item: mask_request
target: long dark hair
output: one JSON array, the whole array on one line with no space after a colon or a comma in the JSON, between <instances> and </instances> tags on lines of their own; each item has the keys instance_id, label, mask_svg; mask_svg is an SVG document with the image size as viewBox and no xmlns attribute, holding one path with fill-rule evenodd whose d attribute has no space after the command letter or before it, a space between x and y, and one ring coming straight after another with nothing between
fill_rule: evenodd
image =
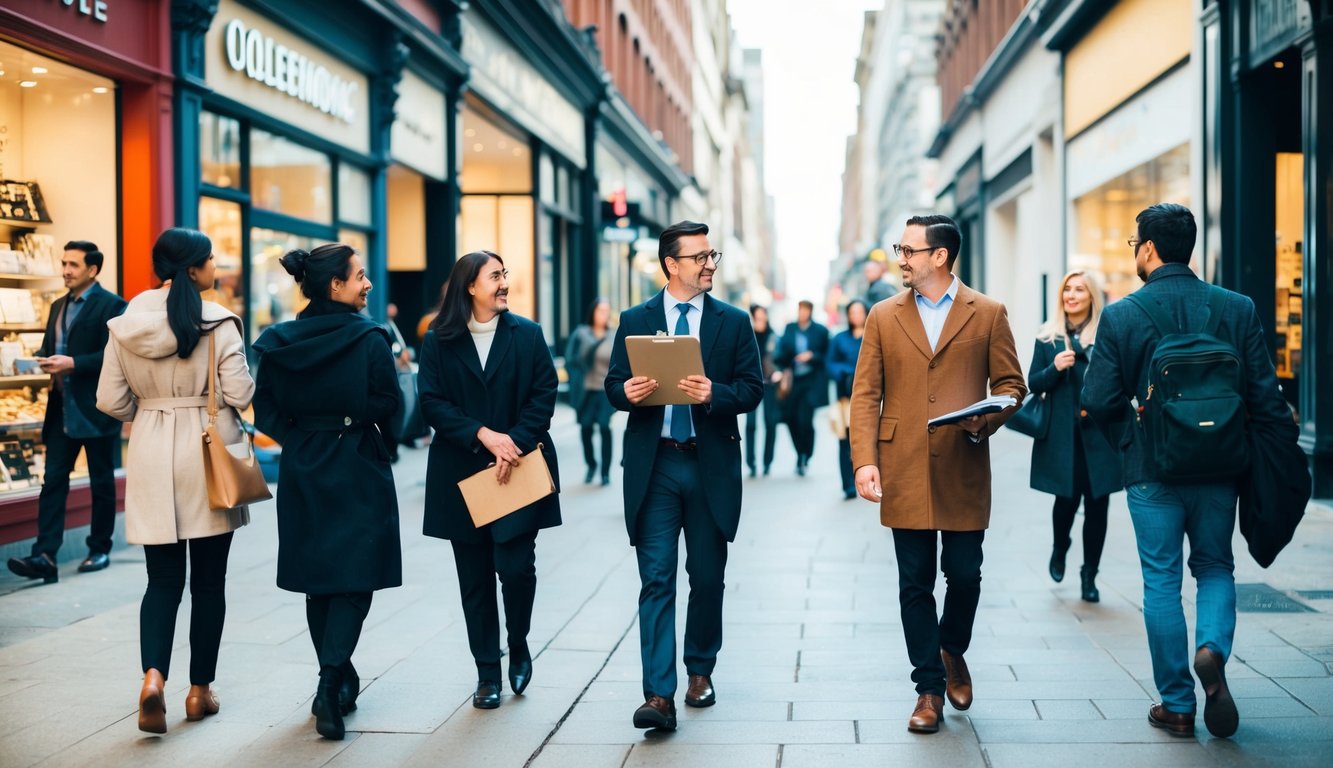
<instances>
[{"instance_id":1,"label":"long dark hair","mask_svg":"<svg viewBox=\"0 0 1333 768\"><path fill-rule=\"evenodd\" d=\"M183 228L169 228L161 234L152 248L153 273L162 281L171 281L166 303L168 323L177 341L177 355L182 359L188 359L199 342L203 331L213 329L218 323L204 324L202 317L202 300L200 292L189 277L188 269L203 267L212 254L212 241L200 231Z\"/></svg>"},{"instance_id":2,"label":"long dark hair","mask_svg":"<svg viewBox=\"0 0 1333 768\"><path fill-rule=\"evenodd\" d=\"M346 282L350 277L350 259L357 252L352 247L341 243L329 243L317 247L308 252L301 249L293 249L280 258L280 263L301 287L302 294L310 301L329 300L331 295L331 282L335 277Z\"/></svg>"},{"instance_id":3,"label":"long dark hair","mask_svg":"<svg viewBox=\"0 0 1333 768\"><path fill-rule=\"evenodd\" d=\"M848 303L844 309L844 314L848 322L848 331L853 330L851 323L851 310L853 306L859 305L863 311L867 316L862 319L861 328L864 329L868 320L868 307L865 301L858 299L854 299Z\"/></svg>"},{"instance_id":4,"label":"long dark hair","mask_svg":"<svg viewBox=\"0 0 1333 768\"><path fill-rule=\"evenodd\" d=\"M610 305L610 300L606 297L596 297L589 305L585 314L585 321L589 328L595 328L594 317L599 306L603 304ZM608 313L607 327L610 328L610 317Z\"/></svg>"},{"instance_id":5,"label":"long dark hair","mask_svg":"<svg viewBox=\"0 0 1333 768\"><path fill-rule=\"evenodd\" d=\"M499 261L502 267L504 262L500 256L492 251L481 250L468 253L456 262L447 281L440 310L432 322L431 328L441 340L451 340L467 333L467 325L472 316L472 300L468 291L491 259Z\"/></svg>"}]
</instances>

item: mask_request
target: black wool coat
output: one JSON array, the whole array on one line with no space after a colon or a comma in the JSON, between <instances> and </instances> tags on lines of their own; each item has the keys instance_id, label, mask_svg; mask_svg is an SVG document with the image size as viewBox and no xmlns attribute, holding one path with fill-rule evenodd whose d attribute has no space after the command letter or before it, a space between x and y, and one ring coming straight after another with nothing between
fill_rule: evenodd
<instances>
[{"instance_id":1,"label":"black wool coat","mask_svg":"<svg viewBox=\"0 0 1333 768\"><path fill-rule=\"evenodd\" d=\"M423 532L428 536L464 542L481 539L456 483L494 463L494 458L476 438L482 426L509 436L524 456L540 445L558 491L559 479L556 451L549 430L555 407L558 380L551 355L539 324L506 312L500 317L484 371L470 332L445 341L432 330L423 341L418 380L421 408L427 423L437 431L429 450ZM525 533L562 524L558 492L487 525L495 541L508 541Z\"/></svg>"},{"instance_id":2,"label":"black wool coat","mask_svg":"<svg viewBox=\"0 0 1333 768\"><path fill-rule=\"evenodd\" d=\"M388 334L382 327L348 307L317 301L296 320L269 327L253 345L259 357L254 406L257 428L282 443L277 501L279 544L277 584L282 589L310 594L365 592L402 585L402 569L398 506L387 446L394 441L388 427L399 404L400 392Z\"/></svg>"},{"instance_id":3,"label":"black wool coat","mask_svg":"<svg viewBox=\"0 0 1333 768\"><path fill-rule=\"evenodd\" d=\"M1050 414L1050 426L1045 439L1034 440L1030 474L1030 488L1063 497L1073 497L1078 483L1078 474L1084 470L1075 466L1074 438L1077 433L1082 444L1090 492L1094 497L1106 496L1123 488L1119 454L1106 438L1104 432L1081 413L1080 394L1089 360L1089 350L1081 346L1077 339L1071 338L1070 345L1075 354L1075 365L1061 372L1054 367L1055 356L1064 349L1063 340L1036 341L1028 378L1029 392L1045 395Z\"/></svg>"},{"instance_id":4,"label":"black wool coat","mask_svg":"<svg viewBox=\"0 0 1333 768\"><path fill-rule=\"evenodd\" d=\"M814 353L812 359L806 363L811 369L807 376L809 383L803 391L811 408L823 407L829 405L829 380L827 368L827 361L830 345L830 332L825 326L812 321L804 330L795 322L789 324L780 338L774 357L775 364L782 369L795 367L794 359L798 353L797 348L797 336L804 335L807 340L808 350ZM788 402L783 405L790 407L794 403Z\"/></svg>"}]
</instances>

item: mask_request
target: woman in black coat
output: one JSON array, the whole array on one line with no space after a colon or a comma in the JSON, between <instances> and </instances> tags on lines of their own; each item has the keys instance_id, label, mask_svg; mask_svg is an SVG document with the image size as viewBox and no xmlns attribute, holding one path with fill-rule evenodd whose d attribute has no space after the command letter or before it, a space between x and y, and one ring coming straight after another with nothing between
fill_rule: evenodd
<instances>
[{"instance_id":1,"label":"woman in black coat","mask_svg":"<svg viewBox=\"0 0 1333 768\"><path fill-rule=\"evenodd\" d=\"M499 618L495 595L497 575L502 586L510 661L509 678L513 692L520 695L532 678L532 659L527 640L536 588L535 541L538 530L561 524L558 496L554 494L477 529L456 483L492 465L503 483L514 466L539 447L557 483L559 475L553 442L548 432L556 401L557 377L540 325L508 313L506 272L499 256L486 250L466 254L454 266L441 312L423 342L419 376L420 403L427 422L436 432L429 453L423 533L452 542L470 648L479 673L473 707L490 710L499 706L501 687Z\"/></svg>"},{"instance_id":2,"label":"woman in black coat","mask_svg":"<svg viewBox=\"0 0 1333 768\"><path fill-rule=\"evenodd\" d=\"M359 255L347 245L327 244L308 252L292 250L280 261L311 301L295 320L269 327L253 345L260 358L254 402L257 427L283 444L277 500L279 543L277 586L305 594L308 626L320 663L320 683L312 706L317 731L328 739L344 738L343 716L354 709L360 682L351 660L375 590L402 585L398 508L388 446L394 443L388 426L399 404L400 393L388 335L384 328L359 313L371 288Z\"/></svg>"},{"instance_id":3,"label":"woman in black coat","mask_svg":"<svg viewBox=\"0 0 1333 768\"><path fill-rule=\"evenodd\" d=\"M1054 545L1048 571L1055 582L1062 582L1074 518L1082 499L1084 511L1083 542L1084 562L1081 572L1081 597L1088 602L1099 602L1095 580L1106 535L1109 495L1122 488L1119 456L1100 430L1090 422L1080 405L1079 398L1103 302L1101 291L1086 273L1075 271L1065 276L1060 287L1060 301L1054 319L1043 328L1036 341L1028 381L1030 392L1044 397L1051 416L1046 437L1033 442L1030 483L1031 488L1056 495L1052 515Z\"/></svg>"},{"instance_id":4,"label":"woman in black coat","mask_svg":"<svg viewBox=\"0 0 1333 768\"><path fill-rule=\"evenodd\" d=\"M764 381L764 395L761 407L750 411L746 414L745 431L746 461L750 477L756 477L757 425L761 417L764 425L764 444L762 458L764 476L769 476L775 452L777 425L781 423L782 413L776 394L777 382L781 375L774 363L774 354L777 346L778 336L771 328L767 307L753 303L750 307L751 320L760 354Z\"/></svg>"}]
</instances>

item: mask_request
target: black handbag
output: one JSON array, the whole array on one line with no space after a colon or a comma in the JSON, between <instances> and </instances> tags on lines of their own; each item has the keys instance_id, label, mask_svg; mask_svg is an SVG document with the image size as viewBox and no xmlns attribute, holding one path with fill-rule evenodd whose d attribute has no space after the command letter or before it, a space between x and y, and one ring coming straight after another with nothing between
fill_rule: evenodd
<instances>
[{"instance_id":1,"label":"black handbag","mask_svg":"<svg viewBox=\"0 0 1333 768\"><path fill-rule=\"evenodd\" d=\"M1046 394L1029 393L1020 408L1005 422L1005 426L1036 439L1045 439L1049 429L1050 419L1050 407L1046 400Z\"/></svg>"}]
</instances>

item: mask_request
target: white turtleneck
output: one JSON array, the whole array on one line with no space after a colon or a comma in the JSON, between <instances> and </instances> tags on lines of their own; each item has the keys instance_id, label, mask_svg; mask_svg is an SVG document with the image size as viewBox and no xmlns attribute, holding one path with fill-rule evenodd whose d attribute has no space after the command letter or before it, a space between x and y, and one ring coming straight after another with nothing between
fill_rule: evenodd
<instances>
[{"instance_id":1,"label":"white turtleneck","mask_svg":"<svg viewBox=\"0 0 1333 768\"><path fill-rule=\"evenodd\" d=\"M484 371L500 317L497 313L489 322L482 323L471 317L467 324L475 345L481 365Z\"/></svg>"}]
</instances>

